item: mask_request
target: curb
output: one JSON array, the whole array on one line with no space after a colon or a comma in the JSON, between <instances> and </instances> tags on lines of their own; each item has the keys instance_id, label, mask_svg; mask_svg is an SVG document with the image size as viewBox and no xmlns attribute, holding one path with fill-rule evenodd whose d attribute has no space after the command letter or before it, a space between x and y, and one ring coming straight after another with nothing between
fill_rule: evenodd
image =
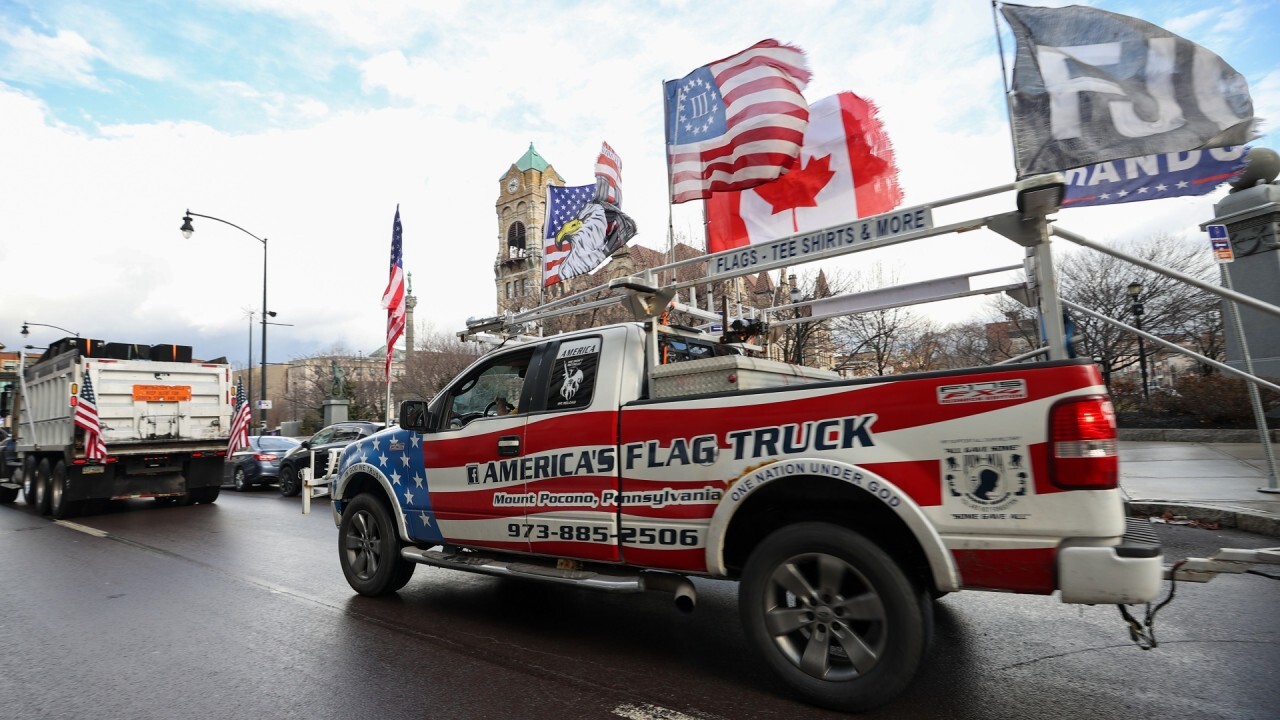
<instances>
[{"instance_id":1,"label":"curb","mask_svg":"<svg viewBox=\"0 0 1280 720\"><path fill-rule=\"evenodd\" d=\"M1147 428L1118 428L1117 438L1122 441L1190 442L1211 443L1261 443L1261 435L1258 429L1169 429ZM1280 430L1269 430L1269 438L1272 443L1280 442Z\"/></svg>"},{"instance_id":2,"label":"curb","mask_svg":"<svg viewBox=\"0 0 1280 720\"><path fill-rule=\"evenodd\" d=\"M1216 523L1221 527L1233 528L1265 536L1280 537L1280 516L1224 506L1211 506L1172 502L1150 501L1129 501L1127 504L1129 517L1161 516L1167 513L1190 520Z\"/></svg>"}]
</instances>

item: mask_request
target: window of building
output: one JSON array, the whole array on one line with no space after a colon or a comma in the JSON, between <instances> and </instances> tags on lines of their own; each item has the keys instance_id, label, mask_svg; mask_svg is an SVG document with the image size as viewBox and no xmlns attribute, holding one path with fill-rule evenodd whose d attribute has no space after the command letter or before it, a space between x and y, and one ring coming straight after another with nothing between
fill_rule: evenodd
<instances>
[{"instance_id":1,"label":"window of building","mask_svg":"<svg viewBox=\"0 0 1280 720\"><path fill-rule=\"evenodd\" d=\"M509 257L523 257L526 252L526 228L524 223L518 221L513 223L508 227L507 238L508 253Z\"/></svg>"}]
</instances>

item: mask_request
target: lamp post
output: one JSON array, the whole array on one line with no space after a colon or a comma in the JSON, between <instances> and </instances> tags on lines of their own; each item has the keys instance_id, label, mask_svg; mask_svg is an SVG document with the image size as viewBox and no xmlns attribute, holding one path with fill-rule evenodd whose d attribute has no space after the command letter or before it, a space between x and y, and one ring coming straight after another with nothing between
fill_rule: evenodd
<instances>
[{"instance_id":1,"label":"lamp post","mask_svg":"<svg viewBox=\"0 0 1280 720\"><path fill-rule=\"evenodd\" d=\"M71 333L74 337L79 338L79 333L54 325L24 321L20 333L26 339L30 334L29 327L31 325L56 329L67 333Z\"/></svg>"},{"instance_id":2,"label":"lamp post","mask_svg":"<svg viewBox=\"0 0 1280 720\"><path fill-rule=\"evenodd\" d=\"M263 248L263 270L261 351L260 424L264 430L266 425L267 411L265 407L267 379L267 318L276 314L268 312L267 305L267 276L268 243L266 238L261 238L235 224L217 217L194 213L188 209L183 217L183 223L180 230L185 238L189 239L194 232L192 217L200 217L220 222L235 228L248 235L261 243Z\"/></svg>"},{"instance_id":3,"label":"lamp post","mask_svg":"<svg viewBox=\"0 0 1280 720\"><path fill-rule=\"evenodd\" d=\"M1127 291L1131 299L1131 310L1134 316L1136 329L1142 332L1142 318L1144 307L1140 299L1144 286L1139 282L1135 281L1129 284ZM1143 337L1138 335L1138 346L1142 388L1144 400L1149 398L1148 378Z\"/></svg>"},{"instance_id":4,"label":"lamp post","mask_svg":"<svg viewBox=\"0 0 1280 720\"><path fill-rule=\"evenodd\" d=\"M797 322L793 327L793 344L791 362L798 365L803 365L802 327ZM798 286L795 273L788 276L789 290L789 298L793 306L802 301L802 292ZM797 319L801 317L801 309L793 307L793 317Z\"/></svg>"}]
</instances>

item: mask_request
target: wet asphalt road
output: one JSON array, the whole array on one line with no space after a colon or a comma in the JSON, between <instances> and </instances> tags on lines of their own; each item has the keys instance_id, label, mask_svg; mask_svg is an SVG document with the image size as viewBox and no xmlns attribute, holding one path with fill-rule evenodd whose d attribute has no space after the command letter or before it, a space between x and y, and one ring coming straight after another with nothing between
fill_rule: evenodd
<instances>
[{"instance_id":1,"label":"wet asphalt road","mask_svg":"<svg viewBox=\"0 0 1280 720\"><path fill-rule=\"evenodd\" d=\"M421 567L399 595L375 600L358 597L345 584L336 557L336 531L324 501L305 517L298 502L268 489L244 494L224 490L216 506L161 507L140 500L66 525L35 516L22 502L0 508L0 639L0 717L24 718L667 718L844 718L794 701L754 661L737 622L736 584L698 580L699 606L694 615L679 615L664 595L616 596ZM918 677L901 699L865 717L902 718L1273 718L1280 712L1280 580L1257 576L1224 576L1206 585L1179 584L1178 598L1157 617L1160 648L1145 652L1131 645L1115 608L1065 606L1050 598L978 593L953 594L937 603L934 644ZM1206 554L1216 547L1274 547L1278 540L1229 531L1157 525L1166 543L1166 558Z\"/></svg>"}]
</instances>

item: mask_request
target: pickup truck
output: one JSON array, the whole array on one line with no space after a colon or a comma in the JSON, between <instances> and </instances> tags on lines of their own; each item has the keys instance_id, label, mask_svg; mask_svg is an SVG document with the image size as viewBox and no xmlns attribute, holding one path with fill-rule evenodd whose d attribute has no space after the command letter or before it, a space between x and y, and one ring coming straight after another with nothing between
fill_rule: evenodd
<instances>
[{"instance_id":1,"label":"pickup truck","mask_svg":"<svg viewBox=\"0 0 1280 720\"><path fill-rule=\"evenodd\" d=\"M838 379L833 374L741 355L650 320L593 328L503 346L476 361L430 402L404 402L397 425L346 447L332 492L341 568L354 591L373 597L402 589L418 564L617 592L669 591L682 611L694 609L697 577L737 580L744 633L766 666L803 700L832 709L863 710L886 702L906 688L921 662L931 630L933 599L962 589L1057 595L1063 603L1132 604L1155 598L1163 578L1162 551L1152 532L1127 521L1119 488L1114 410L1095 364L1073 359L866 379ZM678 363L665 351L677 341L717 349ZM499 399L515 407L513 414L498 414Z\"/></svg>"}]
</instances>

